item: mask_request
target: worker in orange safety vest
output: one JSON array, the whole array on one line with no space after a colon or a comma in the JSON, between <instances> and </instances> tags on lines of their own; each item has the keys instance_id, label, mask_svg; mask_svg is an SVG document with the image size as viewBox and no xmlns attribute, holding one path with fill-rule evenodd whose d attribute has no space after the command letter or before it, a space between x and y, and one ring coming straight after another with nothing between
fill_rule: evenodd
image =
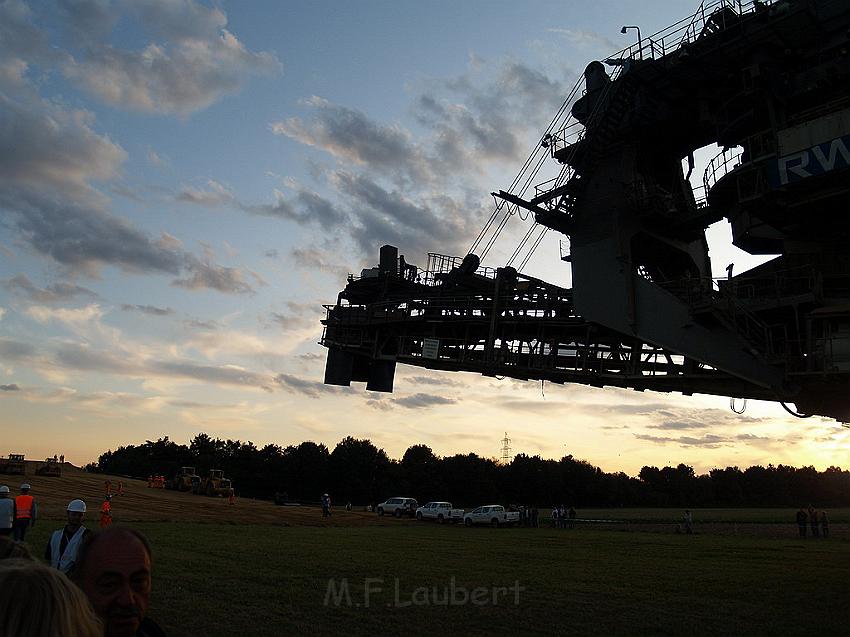
<instances>
[{"instance_id":1,"label":"worker in orange safety vest","mask_svg":"<svg viewBox=\"0 0 850 637\"><path fill-rule=\"evenodd\" d=\"M15 541L24 541L27 529L32 526L34 527L37 516L37 505L33 497L29 494L31 487L29 483L25 483L20 486L21 494L15 498L15 519L13 525L13 536Z\"/></svg>"},{"instance_id":2,"label":"worker in orange safety vest","mask_svg":"<svg viewBox=\"0 0 850 637\"><path fill-rule=\"evenodd\" d=\"M107 495L102 505L100 512L100 527L104 528L112 524L111 506L110 502L112 497L111 495Z\"/></svg>"}]
</instances>

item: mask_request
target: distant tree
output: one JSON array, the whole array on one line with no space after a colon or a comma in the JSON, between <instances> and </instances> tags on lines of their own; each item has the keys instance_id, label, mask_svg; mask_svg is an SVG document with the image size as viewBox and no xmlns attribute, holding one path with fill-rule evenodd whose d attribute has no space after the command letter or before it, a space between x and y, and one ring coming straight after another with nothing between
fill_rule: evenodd
<instances>
[{"instance_id":1,"label":"distant tree","mask_svg":"<svg viewBox=\"0 0 850 637\"><path fill-rule=\"evenodd\" d=\"M388 482L390 461L383 449L379 449L367 439L358 439L348 436L338 443L330 455L329 466L331 480L332 496L338 502L350 502L360 504L375 502L387 496L383 494L392 486Z\"/></svg>"}]
</instances>

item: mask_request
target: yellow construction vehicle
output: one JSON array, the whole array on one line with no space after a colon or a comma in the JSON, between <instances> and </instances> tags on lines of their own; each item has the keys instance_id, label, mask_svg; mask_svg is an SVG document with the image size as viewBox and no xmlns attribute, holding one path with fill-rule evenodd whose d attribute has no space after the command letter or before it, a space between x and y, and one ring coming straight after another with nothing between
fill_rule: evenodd
<instances>
[{"instance_id":1,"label":"yellow construction vehicle","mask_svg":"<svg viewBox=\"0 0 850 637\"><path fill-rule=\"evenodd\" d=\"M174 477L166 482L166 488L181 491L189 491L193 489L193 485L201 480L197 475L194 467L181 467L176 473Z\"/></svg>"},{"instance_id":2,"label":"yellow construction vehicle","mask_svg":"<svg viewBox=\"0 0 850 637\"><path fill-rule=\"evenodd\" d=\"M8 458L0 458L0 473L18 475L26 475L26 470L25 458L24 454L16 454L10 453Z\"/></svg>"},{"instance_id":3,"label":"yellow construction vehicle","mask_svg":"<svg viewBox=\"0 0 850 637\"><path fill-rule=\"evenodd\" d=\"M222 496L227 497L231 495L232 491L232 485L231 480L223 476L223 470L217 469L212 469L206 478L201 480L193 489L193 493L210 496Z\"/></svg>"},{"instance_id":4,"label":"yellow construction vehicle","mask_svg":"<svg viewBox=\"0 0 850 637\"><path fill-rule=\"evenodd\" d=\"M61 467L58 461L54 458L47 458L44 463L35 470L35 475L50 477L61 477Z\"/></svg>"}]
</instances>

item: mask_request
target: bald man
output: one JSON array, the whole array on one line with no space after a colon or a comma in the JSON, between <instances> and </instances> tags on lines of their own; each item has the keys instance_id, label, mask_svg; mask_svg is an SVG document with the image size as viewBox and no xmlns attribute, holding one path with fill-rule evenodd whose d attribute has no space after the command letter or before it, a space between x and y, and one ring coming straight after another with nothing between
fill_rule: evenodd
<instances>
[{"instance_id":1,"label":"bald man","mask_svg":"<svg viewBox=\"0 0 850 637\"><path fill-rule=\"evenodd\" d=\"M104 623L105 637L165 637L162 629L146 616L150 602L152 565L150 545L142 534L132 529L116 526L92 534L85 539L78 553L74 579L86 594L95 610Z\"/></svg>"}]
</instances>

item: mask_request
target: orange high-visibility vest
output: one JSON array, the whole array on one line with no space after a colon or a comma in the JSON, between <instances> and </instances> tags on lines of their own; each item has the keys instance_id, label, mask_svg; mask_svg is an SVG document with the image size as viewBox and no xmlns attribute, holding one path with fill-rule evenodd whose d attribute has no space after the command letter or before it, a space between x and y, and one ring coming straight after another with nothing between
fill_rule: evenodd
<instances>
[{"instance_id":1,"label":"orange high-visibility vest","mask_svg":"<svg viewBox=\"0 0 850 637\"><path fill-rule=\"evenodd\" d=\"M17 508L16 519L32 519L32 511L34 499L33 496L27 495L20 495L15 498L16 510Z\"/></svg>"}]
</instances>

